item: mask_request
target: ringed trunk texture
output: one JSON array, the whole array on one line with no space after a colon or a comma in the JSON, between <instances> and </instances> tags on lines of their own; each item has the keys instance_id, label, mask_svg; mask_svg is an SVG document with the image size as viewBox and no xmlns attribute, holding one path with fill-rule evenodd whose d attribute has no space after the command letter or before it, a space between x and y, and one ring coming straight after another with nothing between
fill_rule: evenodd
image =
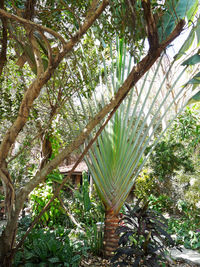
<instances>
[{"instance_id":1,"label":"ringed trunk texture","mask_svg":"<svg viewBox=\"0 0 200 267\"><path fill-rule=\"evenodd\" d=\"M112 210L108 210L110 211L106 211L105 216L105 222L104 235L104 239L103 243L104 245L104 249L103 253L105 258L109 258L113 256L114 252L118 247L118 243L119 237L116 233L116 230L119 225L119 218L118 214L114 214Z\"/></svg>"}]
</instances>

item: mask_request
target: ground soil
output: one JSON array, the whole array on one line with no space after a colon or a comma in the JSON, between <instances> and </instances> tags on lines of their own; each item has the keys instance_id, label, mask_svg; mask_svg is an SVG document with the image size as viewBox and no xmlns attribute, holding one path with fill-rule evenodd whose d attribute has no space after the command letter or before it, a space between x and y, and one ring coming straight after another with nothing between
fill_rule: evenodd
<instances>
[{"instance_id":1,"label":"ground soil","mask_svg":"<svg viewBox=\"0 0 200 267\"><path fill-rule=\"evenodd\" d=\"M97 256L94 256L90 255L90 257L86 259L83 259L79 267L112 267L110 261ZM169 264L165 266L169 267L198 267L200 266L195 264L184 262L186 261L177 261L173 263L166 263Z\"/></svg>"}]
</instances>

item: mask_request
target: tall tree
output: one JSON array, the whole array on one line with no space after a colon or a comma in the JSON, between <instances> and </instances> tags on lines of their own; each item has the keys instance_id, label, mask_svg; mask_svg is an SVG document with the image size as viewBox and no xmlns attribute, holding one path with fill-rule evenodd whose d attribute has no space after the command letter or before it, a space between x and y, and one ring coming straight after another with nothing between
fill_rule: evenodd
<instances>
[{"instance_id":1,"label":"tall tree","mask_svg":"<svg viewBox=\"0 0 200 267\"><path fill-rule=\"evenodd\" d=\"M159 75L162 65L164 56L157 62L157 66L147 73L141 84L137 85L138 94L135 93L135 88L132 89L128 98L126 98L115 113L90 150L86 159L90 171L100 197L104 205L105 209L104 246L104 253L106 257L111 256L114 251L117 247L119 238L115 233L120 219L119 212L127 197L134 185L136 179L148 158L151 153L143 154L147 147L151 143L151 151L161 138L176 116L183 108L187 102L181 105L177 112L173 112L173 104L184 95L191 96L190 86L184 77L186 73L187 68L179 65L179 71L178 75L172 84L165 93L161 99L159 94L162 92L172 68L173 62L171 62L165 75L161 80ZM126 50L121 39L118 45L118 51L116 61L113 60L113 68L117 69L112 77L112 89L110 93L115 95L121 83L123 83L125 73L129 71L126 56L125 54ZM166 123L163 128L162 120L166 118ZM170 93L176 92L172 98ZM104 96L102 96L102 102L104 102ZM165 106L164 111L161 109Z\"/></svg>"}]
</instances>

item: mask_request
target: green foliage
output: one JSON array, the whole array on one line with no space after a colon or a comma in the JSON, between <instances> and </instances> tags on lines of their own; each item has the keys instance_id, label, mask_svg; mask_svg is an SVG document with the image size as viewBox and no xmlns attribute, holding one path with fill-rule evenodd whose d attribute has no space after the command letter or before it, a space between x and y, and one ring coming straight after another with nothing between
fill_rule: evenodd
<instances>
[{"instance_id":1,"label":"green foliage","mask_svg":"<svg viewBox=\"0 0 200 267\"><path fill-rule=\"evenodd\" d=\"M181 193L181 199L193 205L199 205L200 198L199 183L199 151L200 133L199 110L198 112L199 106L197 105L192 108L186 108L184 112L176 119L169 131L167 138L168 142L172 142L176 141L181 143L184 147L183 154L185 149L185 155L188 155L190 161L194 167L194 171L192 173L188 172L184 172L184 168L176 174L177 187Z\"/></svg>"},{"instance_id":2,"label":"green foliage","mask_svg":"<svg viewBox=\"0 0 200 267\"><path fill-rule=\"evenodd\" d=\"M164 213L172 211L172 208L174 204L173 200L167 195L162 194L157 197L152 194L151 194L148 199L149 204L149 208L154 210L160 213Z\"/></svg>"},{"instance_id":3,"label":"green foliage","mask_svg":"<svg viewBox=\"0 0 200 267\"><path fill-rule=\"evenodd\" d=\"M188 65L186 66L190 65L194 65L198 63L200 63L200 56L198 53L194 55L189 58L182 63L183 66Z\"/></svg>"},{"instance_id":4,"label":"green foliage","mask_svg":"<svg viewBox=\"0 0 200 267\"><path fill-rule=\"evenodd\" d=\"M59 152L59 150L61 146L63 143L63 141L60 134L58 129L54 129L53 132L53 134L50 134L49 140L51 143L52 148L52 152L51 159L54 159L55 157Z\"/></svg>"},{"instance_id":5,"label":"green foliage","mask_svg":"<svg viewBox=\"0 0 200 267\"><path fill-rule=\"evenodd\" d=\"M135 184L134 193L135 197L138 199L142 199L147 200L152 193L156 190L156 186L155 181L148 173L148 170L143 170L142 172L136 180Z\"/></svg>"},{"instance_id":6,"label":"green foliage","mask_svg":"<svg viewBox=\"0 0 200 267\"><path fill-rule=\"evenodd\" d=\"M178 205L180 210L182 214L182 216L178 218L174 217L173 217L169 219L168 230L169 233L175 235L175 241L177 245L182 245L186 248L192 249L196 250L196 249L200 250L200 241L199 216L199 209L193 207L188 205L186 202L181 201Z\"/></svg>"},{"instance_id":7,"label":"green foliage","mask_svg":"<svg viewBox=\"0 0 200 267\"><path fill-rule=\"evenodd\" d=\"M187 107L186 108L183 113L180 114L174 122L171 128L169 129L167 139L168 137L169 142L172 141L172 142L176 140L177 141L182 142L187 149L191 152L191 155L194 151L194 150L198 145L200 138L200 131L199 114L198 109L199 109L198 105L196 105L191 108Z\"/></svg>"},{"instance_id":8,"label":"green foliage","mask_svg":"<svg viewBox=\"0 0 200 267\"><path fill-rule=\"evenodd\" d=\"M119 227L116 232L120 235L119 243L120 247L116 251L115 255L111 260L116 264L113 266L126 266L129 264L134 264L131 266L160 266L159 264L165 260L165 251L168 246L174 246L174 242L171 237L166 231L167 227L167 222L165 218L160 214L152 210L148 209L148 202L140 207L139 202L132 208L128 205L126 205L127 211L122 219L123 225Z\"/></svg>"},{"instance_id":9,"label":"green foliage","mask_svg":"<svg viewBox=\"0 0 200 267\"><path fill-rule=\"evenodd\" d=\"M67 184L62 193L62 198L65 206L68 211L68 217L63 219L66 222L61 222L56 219L56 227L58 227L58 224L68 223L67 227L68 226L70 231L69 238L75 242L77 240L82 240L87 247L93 254L98 255L102 254L103 240L103 228L104 214L104 210L101 203L96 194L94 188L91 197L89 192L90 186L87 173L83 173L83 177L82 184L78 188L74 189L72 185ZM51 229L55 227L52 222L47 224ZM51 176L50 178L54 180ZM53 218L50 219L53 221Z\"/></svg>"},{"instance_id":10,"label":"green foliage","mask_svg":"<svg viewBox=\"0 0 200 267\"><path fill-rule=\"evenodd\" d=\"M102 255L103 247L103 223L102 221L96 222L96 220L92 219L94 220L89 220L92 222L89 224L82 224L82 226L84 230L84 232L78 229L76 230L72 230L70 234L70 238L72 238L72 240L80 240L84 241L85 245L87 246L89 251L92 252L93 255L98 255L98 256Z\"/></svg>"},{"instance_id":11,"label":"green foliage","mask_svg":"<svg viewBox=\"0 0 200 267\"><path fill-rule=\"evenodd\" d=\"M174 175L175 175L177 171L183 168L185 172L192 172L194 171L194 167L191 158L190 160L190 155L187 150L184 146L183 144L176 142L168 142L163 140L157 144L153 152L151 153L150 158L150 165L153 171L152 170L151 176L159 179L162 181L170 178ZM146 154L147 153L150 148L146 150Z\"/></svg>"},{"instance_id":12,"label":"green foliage","mask_svg":"<svg viewBox=\"0 0 200 267\"><path fill-rule=\"evenodd\" d=\"M151 155L150 154L148 165L149 169L143 178L138 180L139 188L136 181L136 194L145 196L147 199L150 194L157 199L164 196L169 198L167 201L166 205L161 205L162 199L159 205L166 207L165 212L174 212L177 208L176 204L179 198L194 205L199 205L200 198L198 173L199 169L199 150L200 130L198 106L194 106L193 108L186 108L183 113L181 113L173 123L162 141L158 143ZM146 197L142 190L143 185L146 190ZM146 151L147 154L149 148Z\"/></svg>"},{"instance_id":13,"label":"green foliage","mask_svg":"<svg viewBox=\"0 0 200 267\"><path fill-rule=\"evenodd\" d=\"M30 179L34 176L37 166L34 161L33 155L30 152L29 148L31 144L30 140L31 138L30 136L26 136L23 140L21 145L24 147L28 148L26 149L21 150L21 154L20 151L21 147L19 143L18 142L19 147L16 149L15 154L19 153L18 157L14 157L11 162L8 163L9 167L10 173L13 183L15 183L16 188L20 187L23 183L24 185L25 180Z\"/></svg>"},{"instance_id":14,"label":"green foliage","mask_svg":"<svg viewBox=\"0 0 200 267\"><path fill-rule=\"evenodd\" d=\"M103 232L104 210L101 202L98 198L94 191L92 196L89 195L89 188L88 177L86 173L83 176L83 183L82 188L73 191L73 198L71 204L69 206L70 211L79 223L84 230L84 232L78 229L72 230L71 235L72 238L79 238L80 240L84 240L89 248L95 255L99 255L102 253L103 243Z\"/></svg>"},{"instance_id":15,"label":"green foliage","mask_svg":"<svg viewBox=\"0 0 200 267\"><path fill-rule=\"evenodd\" d=\"M89 195L88 188L89 190L89 185L88 183L87 188L81 188L80 186L79 190L73 190L73 194L72 198L67 201L71 202L69 207L74 216L76 217L81 224L88 225L88 226L94 223L101 221L104 213L104 210L102 205L96 194L94 194L90 196Z\"/></svg>"},{"instance_id":16,"label":"green foliage","mask_svg":"<svg viewBox=\"0 0 200 267\"><path fill-rule=\"evenodd\" d=\"M30 196L30 203L32 211L32 215L34 219L46 205L53 195L53 190L52 183L48 183L44 184L41 184L33 190ZM39 225L44 226L42 227L47 226L51 227L57 225L57 224L66 225L68 222L68 218L61 206L59 200L55 199L51 204L49 210L46 211L42 216L40 220Z\"/></svg>"},{"instance_id":17,"label":"green foliage","mask_svg":"<svg viewBox=\"0 0 200 267\"><path fill-rule=\"evenodd\" d=\"M144 46L143 40L146 35L144 24L145 25L143 16L141 16L142 8L141 1L136 1L131 3L127 1L121 0L111 0L110 3L110 7L109 9L112 14L111 19L111 24L104 24L104 26L108 27L111 31L117 33L120 37L120 38L124 37L129 47L130 51L133 56L135 61L139 60L142 50ZM108 36L104 37L105 41L109 40L109 33ZM134 46L132 45L134 41Z\"/></svg>"},{"instance_id":18,"label":"green foliage","mask_svg":"<svg viewBox=\"0 0 200 267\"><path fill-rule=\"evenodd\" d=\"M81 255L86 255L87 248L81 242L71 243L68 236L68 232L63 228L59 228L54 232L46 231L41 229L39 230L33 230L29 235L25 242L22 250L18 251L15 257L13 266L42 266L47 266L51 267L55 266L77 267L79 264L81 259Z\"/></svg>"},{"instance_id":19,"label":"green foliage","mask_svg":"<svg viewBox=\"0 0 200 267\"><path fill-rule=\"evenodd\" d=\"M1 77L0 84L0 118L2 121L6 120L12 122L13 122L16 117L18 113L19 108L24 92L26 88L23 79L23 72L17 68L14 64L13 60L11 59L7 67L7 71L4 76ZM11 68L14 71L10 72Z\"/></svg>"},{"instance_id":20,"label":"green foliage","mask_svg":"<svg viewBox=\"0 0 200 267\"><path fill-rule=\"evenodd\" d=\"M32 219L30 215L25 215L27 216L23 217L19 220L18 228L19 226L19 232L22 232L27 230L30 226L32 222Z\"/></svg>"},{"instance_id":21,"label":"green foliage","mask_svg":"<svg viewBox=\"0 0 200 267\"><path fill-rule=\"evenodd\" d=\"M165 7L164 5L165 10L164 14L160 22L161 24L160 28L159 29L159 35L160 41L167 38L173 30L175 27L178 20L188 18L186 19L191 20L198 6L198 1L196 0L175 0L177 1L171 0L167 0L169 1L165 1Z\"/></svg>"},{"instance_id":22,"label":"green foliage","mask_svg":"<svg viewBox=\"0 0 200 267\"><path fill-rule=\"evenodd\" d=\"M86 241L93 255L102 255L103 247L103 224L100 220L100 222L94 222L91 226L86 228L86 237L87 237Z\"/></svg>"},{"instance_id":23,"label":"green foliage","mask_svg":"<svg viewBox=\"0 0 200 267\"><path fill-rule=\"evenodd\" d=\"M82 175L82 191L83 197L84 211L86 212L90 210L91 208L91 203L89 193L89 183L88 178L89 180L88 174L85 172L83 172Z\"/></svg>"}]
</instances>

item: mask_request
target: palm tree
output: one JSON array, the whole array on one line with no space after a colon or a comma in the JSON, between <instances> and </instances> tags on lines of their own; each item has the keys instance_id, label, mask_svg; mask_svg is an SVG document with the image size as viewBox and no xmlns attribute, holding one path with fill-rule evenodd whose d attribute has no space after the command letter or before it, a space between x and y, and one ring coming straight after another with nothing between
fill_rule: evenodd
<instances>
[{"instance_id":1,"label":"palm tree","mask_svg":"<svg viewBox=\"0 0 200 267\"><path fill-rule=\"evenodd\" d=\"M160 67L162 59L161 57L154 72L150 71L147 74L139 88L138 95L135 95L135 87L120 106L89 152L88 157L85 158L88 165L98 193L104 205L105 209L104 249L105 256L109 257L118 245L118 237L115 233L119 220L119 213L134 184L135 180L138 176L149 155L144 156L144 152L148 145L152 143L152 139L156 136L153 142L155 146L165 132L168 127L172 123L173 119L167 123L165 128L162 129L162 120L168 116L176 100L181 97L184 91L182 87L177 91L175 97L171 98L171 93L175 86L184 74L186 68L185 66L163 98L161 92L166 80L172 66L172 64L162 81L158 82L157 77ZM126 64L131 65L131 61L128 61L125 55L126 50L122 39L118 43L116 62L112 61L111 74L112 86L111 93L113 96L124 79L125 73L128 73L129 69ZM102 102L106 101L102 95ZM183 105L179 111L183 110Z\"/></svg>"},{"instance_id":2,"label":"palm tree","mask_svg":"<svg viewBox=\"0 0 200 267\"><path fill-rule=\"evenodd\" d=\"M162 56L155 69L151 69L146 75L143 80L137 87L132 89L111 119L85 158L90 171L98 193L105 207L104 249L105 256L109 257L118 245L118 236L116 236L115 231L119 221L119 212L132 188L136 179L154 147L159 141L173 120L172 115L173 105L185 92L185 88L188 84L183 87L180 86L184 74L187 67L182 67L182 71L177 75L171 87L164 91L165 84L175 61L169 67L161 81L159 74L161 68ZM90 97L89 100L78 93L69 101L77 124L76 129L83 130L85 126L85 122L89 121L115 94L120 86L128 75L132 66L133 58L127 53L124 39L116 40L116 50L112 44L110 47L110 58L100 54L99 65L99 84ZM144 156L144 152L149 144L154 144L148 155ZM67 121L69 127L71 128L71 122ZM73 129L69 132L76 134ZM100 53L96 52L97 59ZM181 106L179 112L185 107ZM83 76L80 68L80 76ZM169 116L171 120L167 123ZM93 87L91 78L91 87ZM175 113L174 118L178 115ZM166 122L162 123L164 119Z\"/></svg>"}]
</instances>

